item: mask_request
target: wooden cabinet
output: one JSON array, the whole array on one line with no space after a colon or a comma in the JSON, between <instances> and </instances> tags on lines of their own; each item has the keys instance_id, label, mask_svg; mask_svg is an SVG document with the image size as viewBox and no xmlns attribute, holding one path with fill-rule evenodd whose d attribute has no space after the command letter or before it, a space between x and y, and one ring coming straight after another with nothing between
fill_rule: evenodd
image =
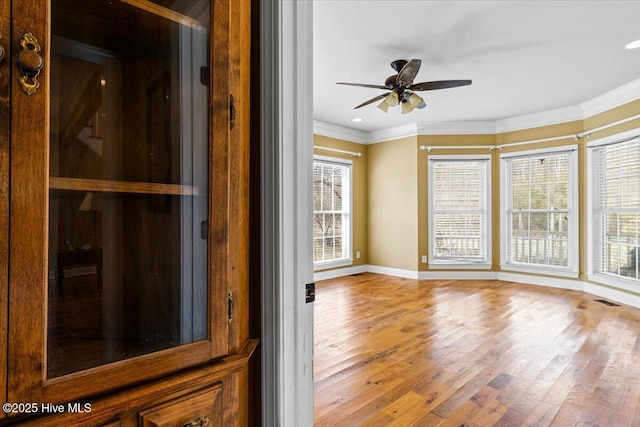
<instances>
[{"instance_id":1,"label":"wooden cabinet","mask_svg":"<svg viewBox=\"0 0 640 427\"><path fill-rule=\"evenodd\" d=\"M222 385L218 384L208 388L204 391L193 393L192 394L140 412L139 416L140 420L140 424L144 427L168 427L176 425L183 426L192 426L197 427L209 425L223 425L222 396Z\"/></svg>"},{"instance_id":2,"label":"wooden cabinet","mask_svg":"<svg viewBox=\"0 0 640 427\"><path fill-rule=\"evenodd\" d=\"M249 337L248 237L250 0L0 0L0 42L6 51L0 67L0 326L3 333L0 339L0 401L36 405L36 414L19 407L0 417L0 425L23 422L41 425L177 425L209 419L209 425L241 425L247 422L248 361L257 343Z\"/></svg>"}]
</instances>

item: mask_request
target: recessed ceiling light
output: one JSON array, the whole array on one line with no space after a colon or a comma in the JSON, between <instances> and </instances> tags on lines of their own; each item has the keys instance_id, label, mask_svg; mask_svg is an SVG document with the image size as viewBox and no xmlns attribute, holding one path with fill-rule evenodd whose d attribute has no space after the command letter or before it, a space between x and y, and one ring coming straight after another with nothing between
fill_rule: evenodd
<instances>
[{"instance_id":1,"label":"recessed ceiling light","mask_svg":"<svg viewBox=\"0 0 640 427\"><path fill-rule=\"evenodd\" d=\"M352 122L361 122L364 120L361 118L354 118L353 117Z\"/></svg>"},{"instance_id":2,"label":"recessed ceiling light","mask_svg":"<svg viewBox=\"0 0 640 427\"><path fill-rule=\"evenodd\" d=\"M631 49L640 48L640 40L637 40L630 43L625 46L627 49Z\"/></svg>"}]
</instances>

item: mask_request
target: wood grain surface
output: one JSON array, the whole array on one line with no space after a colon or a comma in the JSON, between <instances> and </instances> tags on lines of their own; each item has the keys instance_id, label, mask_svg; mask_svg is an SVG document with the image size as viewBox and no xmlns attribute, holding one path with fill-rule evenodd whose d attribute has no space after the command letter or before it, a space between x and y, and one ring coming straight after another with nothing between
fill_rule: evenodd
<instances>
[{"instance_id":1,"label":"wood grain surface","mask_svg":"<svg viewBox=\"0 0 640 427\"><path fill-rule=\"evenodd\" d=\"M627 306L608 306L595 301L598 297L582 292L496 281L414 280L367 273L318 282L315 310L314 380L315 384L315 426L521 426L640 426L640 311Z\"/></svg>"}]
</instances>

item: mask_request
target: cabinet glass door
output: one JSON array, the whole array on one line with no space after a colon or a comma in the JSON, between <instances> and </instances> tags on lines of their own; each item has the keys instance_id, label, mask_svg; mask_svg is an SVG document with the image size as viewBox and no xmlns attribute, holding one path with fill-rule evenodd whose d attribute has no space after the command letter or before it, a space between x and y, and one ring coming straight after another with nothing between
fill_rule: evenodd
<instances>
[{"instance_id":1,"label":"cabinet glass door","mask_svg":"<svg viewBox=\"0 0 640 427\"><path fill-rule=\"evenodd\" d=\"M49 217L48 240L46 362L47 379L207 339L208 311L209 113L209 37L210 5L208 0L81 0L52 0L51 5L50 76Z\"/></svg>"}]
</instances>

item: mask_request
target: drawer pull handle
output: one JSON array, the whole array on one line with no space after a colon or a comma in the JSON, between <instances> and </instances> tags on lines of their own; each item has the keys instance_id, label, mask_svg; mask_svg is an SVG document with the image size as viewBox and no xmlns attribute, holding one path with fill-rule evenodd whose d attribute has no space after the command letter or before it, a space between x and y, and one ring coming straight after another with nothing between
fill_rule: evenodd
<instances>
[{"instance_id":1,"label":"drawer pull handle","mask_svg":"<svg viewBox=\"0 0 640 427\"><path fill-rule=\"evenodd\" d=\"M205 417L200 417L198 420L192 421L183 425L182 427L203 427L209 424L210 422L209 418Z\"/></svg>"}]
</instances>

